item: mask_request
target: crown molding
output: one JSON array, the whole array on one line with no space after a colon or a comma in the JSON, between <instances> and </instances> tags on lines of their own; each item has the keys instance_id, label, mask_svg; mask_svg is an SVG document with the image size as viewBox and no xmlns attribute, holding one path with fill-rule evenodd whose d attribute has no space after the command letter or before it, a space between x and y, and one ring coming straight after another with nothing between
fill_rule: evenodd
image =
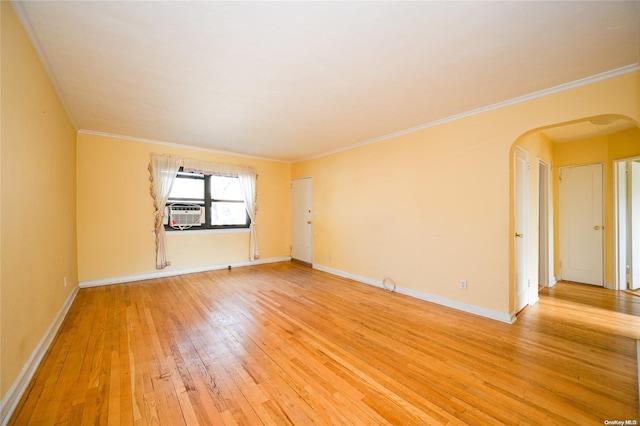
<instances>
[{"instance_id":1,"label":"crown molding","mask_svg":"<svg viewBox=\"0 0 640 426\"><path fill-rule=\"evenodd\" d=\"M122 135L85 129L80 129L77 133L125 140L134 142L152 144L177 148L193 150L244 158L281 163L286 164L291 164L291 161L277 159L265 157L255 156L228 151L214 149L200 146L176 143L136 137Z\"/></svg>"},{"instance_id":2,"label":"crown molding","mask_svg":"<svg viewBox=\"0 0 640 426\"><path fill-rule=\"evenodd\" d=\"M61 86L56 78L48 59L41 45L40 40L27 17L26 11L24 9L25 1L11 0L11 4L23 28L29 39L30 44L32 45L38 57L53 88L57 95L58 99L66 113L68 119L74 128L78 129L68 104L61 88Z\"/></svg>"},{"instance_id":3,"label":"crown molding","mask_svg":"<svg viewBox=\"0 0 640 426\"><path fill-rule=\"evenodd\" d=\"M84 133L129 140L133 141L202 151L245 158L288 164L315 159L379 142L450 122L546 96L572 89L578 87L630 73L640 71L640 62L629 65L539 91L461 113L388 134L352 144L312 156L289 160L284 160L238 153L199 146L147 139L100 132L86 129L79 129L77 133ZM78 129L59 83L54 74L38 38L27 16L24 5L29 2L11 0L12 5L39 58L42 65L63 106L72 125Z\"/></svg>"},{"instance_id":4,"label":"crown molding","mask_svg":"<svg viewBox=\"0 0 640 426\"><path fill-rule=\"evenodd\" d=\"M313 156L298 159L291 162L298 162L316 159L338 153L375 143L412 133L428 128L469 117L513 105L561 92L593 83L638 71L640 71L640 63L633 64L563 84L529 94L457 114L410 128L343 147Z\"/></svg>"}]
</instances>

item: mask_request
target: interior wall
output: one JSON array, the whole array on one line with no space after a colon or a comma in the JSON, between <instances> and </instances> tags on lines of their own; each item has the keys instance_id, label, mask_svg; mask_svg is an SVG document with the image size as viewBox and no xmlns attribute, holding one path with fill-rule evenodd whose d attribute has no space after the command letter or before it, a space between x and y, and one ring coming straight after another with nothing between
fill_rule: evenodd
<instances>
[{"instance_id":1,"label":"interior wall","mask_svg":"<svg viewBox=\"0 0 640 426\"><path fill-rule=\"evenodd\" d=\"M1 189L2 183L2 103L2 84L0 83L0 237L2 234L2 193ZM2 356L3 352L2 337L2 303L1 305L2 297L2 245L0 240L0 370L2 370ZM3 15L2 10L4 9L0 4L0 82L2 81L2 57L3 33L2 29ZM3 384L4 378L2 377L0 371L0 401L2 401L7 393ZM11 380L13 382L12 378L7 380L7 381ZM2 418L2 414L0 414L0 418Z\"/></svg>"},{"instance_id":2,"label":"interior wall","mask_svg":"<svg viewBox=\"0 0 640 426\"><path fill-rule=\"evenodd\" d=\"M314 264L378 281L386 276L394 279L398 285L409 289L513 315L513 198L511 149L516 140L533 129L592 116L616 113L640 122L640 72L634 72L507 106L388 139L384 141L292 164L292 178L313 176L314 234ZM467 279L468 290L459 289L460 279Z\"/></svg>"},{"instance_id":3,"label":"interior wall","mask_svg":"<svg viewBox=\"0 0 640 426\"><path fill-rule=\"evenodd\" d=\"M634 128L608 135L555 144L555 153L553 173L554 199L554 235L559 236L559 175L561 167L599 163L603 163L604 168L604 275L605 286L609 288L615 288L615 214L614 197L615 191L614 166L613 161L620 159L640 155L640 129ZM557 276L561 275L559 238L555 238L554 245L554 269Z\"/></svg>"},{"instance_id":4,"label":"interior wall","mask_svg":"<svg viewBox=\"0 0 640 426\"><path fill-rule=\"evenodd\" d=\"M253 166L258 172L257 189L258 214L256 222L261 260L289 256L290 234L290 164L223 154L125 138L78 132L78 243L79 277L81 283L155 273L155 238L153 234L154 210L151 196L148 167L150 153L155 152L209 161ZM167 232L167 242L172 265L161 271L191 269L245 262L249 261L249 234L247 230L231 231L209 231L205 233Z\"/></svg>"},{"instance_id":5,"label":"interior wall","mask_svg":"<svg viewBox=\"0 0 640 426\"><path fill-rule=\"evenodd\" d=\"M293 177L312 176L314 180L313 193L314 219L314 264L380 281L389 276L400 286L430 293L495 310L506 311L509 276L500 273L501 264L508 255L507 246L489 243L501 239L500 222L508 220L508 205L501 211L494 209L501 192L507 192L508 181L500 181L500 175L508 170L508 163L496 164L493 158L500 156L499 148L491 143L491 136L470 141L467 137L449 138L448 133L473 135L473 128L451 124L411 134L393 140L369 145L318 159L294 164ZM504 290L490 296L485 293L485 282ZM459 289L460 279L468 280L468 290ZM481 256L488 250L496 251L496 257ZM478 216L484 217L481 227L473 218Z\"/></svg>"},{"instance_id":6,"label":"interior wall","mask_svg":"<svg viewBox=\"0 0 640 426\"><path fill-rule=\"evenodd\" d=\"M77 135L10 3L1 1L1 139L0 152L1 301L0 396L4 396L79 280L87 281L155 272L152 205L150 196L147 167L151 151L254 166L258 171L258 233L262 259L289 256L290 234L290 179L313 175L315 216L314 263L378 280L389 275L401 286L506 313L512 312L512 232L510 208L512 201L510 149L514 141L528 130L602 114L621 114L640 122L640 72L631 73L471 116L373 144L315 159L288 164L87 133ZM172 235L168 242L174 270L248 260L248 233L214 233L201 235ZM459 279L468 280L468 290L459 290Z\"/></svg>"},{"instance_id":7,"label":"interior wall","mask_svg":"<svg viewBox=\"0 0 640 426\"><path fill-rule=\"evenodd\" d=\"M29 358L77 285L76 218L76 189L75 180L76 158L76 131L69 119L10 3L2 0L1 5L1 151L1 277L0 286L1 296L0 333L1 337L0 394L3 399Z\"/></svg>"}]
</instances>

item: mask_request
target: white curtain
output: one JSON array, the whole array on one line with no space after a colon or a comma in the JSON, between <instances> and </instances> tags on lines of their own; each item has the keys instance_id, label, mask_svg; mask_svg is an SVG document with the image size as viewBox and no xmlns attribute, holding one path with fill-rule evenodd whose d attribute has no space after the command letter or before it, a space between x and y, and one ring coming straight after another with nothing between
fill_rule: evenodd
<instances>
[{"instance_id":1,"label":"white curtain","mask_svg":"<svg viewBox=\"0 0 640 426\"><path fill-rule=\"evenodd\" d=\"M194 159L184 158L184 171L190 173L195 173L209 175L231 176L236 177L240 168L239 166L221 163L210 162Z\"/></svg>"},{"instance_id":2,"label":"white curtain","mask_svg":"<svg viewBox=\"0 0 640 426\"><path fill-rule=\"evenodd\" d=\"M164 155L152 153L149 167L151 186L151 194L154 200L155 214L156 265L156 269L162 269L170 264L167 250L166 237L163 223L165 207L178 171L183 159Z\"/></svg>"},{"instance_id":3,"label":"white curtain","mask_svg":"<svg viewBox=\"0 0 640 426\"><path fill-rule=\"evenodd\" d=\"M256 216L257 211L256 194L256 187L257 175L254 169L247 167L239 167L238 172L238 176L247 212L251 220L250 229L250 261L260 258L258 246Z\"/></svg>"}]
</instances>

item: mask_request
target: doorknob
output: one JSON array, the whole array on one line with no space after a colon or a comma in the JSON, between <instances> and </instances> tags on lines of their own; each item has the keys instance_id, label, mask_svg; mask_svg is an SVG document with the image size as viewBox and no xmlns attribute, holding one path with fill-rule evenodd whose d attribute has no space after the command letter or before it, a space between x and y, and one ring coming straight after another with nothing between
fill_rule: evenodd
<instances>
[{"instance_id":1,"label":"doorknob","mask_svg":"<svg viewBox=\"0 0 640 426\"><path fill-rule=\"evenodd\" d=\"M307 221L307 224L311 224L312 222L311 221Z\"/></svg>"},{"instance_id":2,"label":"doorknob","mask_svg":"<svg viewBox=\"0 0 640 426\"><path fill-rule=\"evenodd\" d=\"M521 233L516 232L515 235L516 238L523 238L523 234Z\"/></svg>"},{"instance_id":3,"label":"doorknob","mask_svg":"<svg viewBox=\"0 0 640 426\"><path fill-rule=\"evenodd\" d=\"M600 230L601 228L601 226L596 225L595 227L594 225L594 230Z\"/></svg>"}]
</instances>

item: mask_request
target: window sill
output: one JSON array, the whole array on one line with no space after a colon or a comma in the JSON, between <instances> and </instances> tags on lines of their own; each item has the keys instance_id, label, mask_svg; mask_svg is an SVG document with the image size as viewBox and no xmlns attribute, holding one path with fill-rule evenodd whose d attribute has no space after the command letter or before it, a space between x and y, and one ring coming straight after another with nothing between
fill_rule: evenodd
<instances>
[{"instance_id":1,"label":"window sill","mask_svg":"<svg viewBox=\"0 0 640 426\"><path fill-rule=\"evenodd\" d=\"M239 233L250 233L249 228L225 228L220 229L191 229L180 231L165 231L166 236L183 235L190 235L213 234Z\"/></svg>"}]
</instances>

